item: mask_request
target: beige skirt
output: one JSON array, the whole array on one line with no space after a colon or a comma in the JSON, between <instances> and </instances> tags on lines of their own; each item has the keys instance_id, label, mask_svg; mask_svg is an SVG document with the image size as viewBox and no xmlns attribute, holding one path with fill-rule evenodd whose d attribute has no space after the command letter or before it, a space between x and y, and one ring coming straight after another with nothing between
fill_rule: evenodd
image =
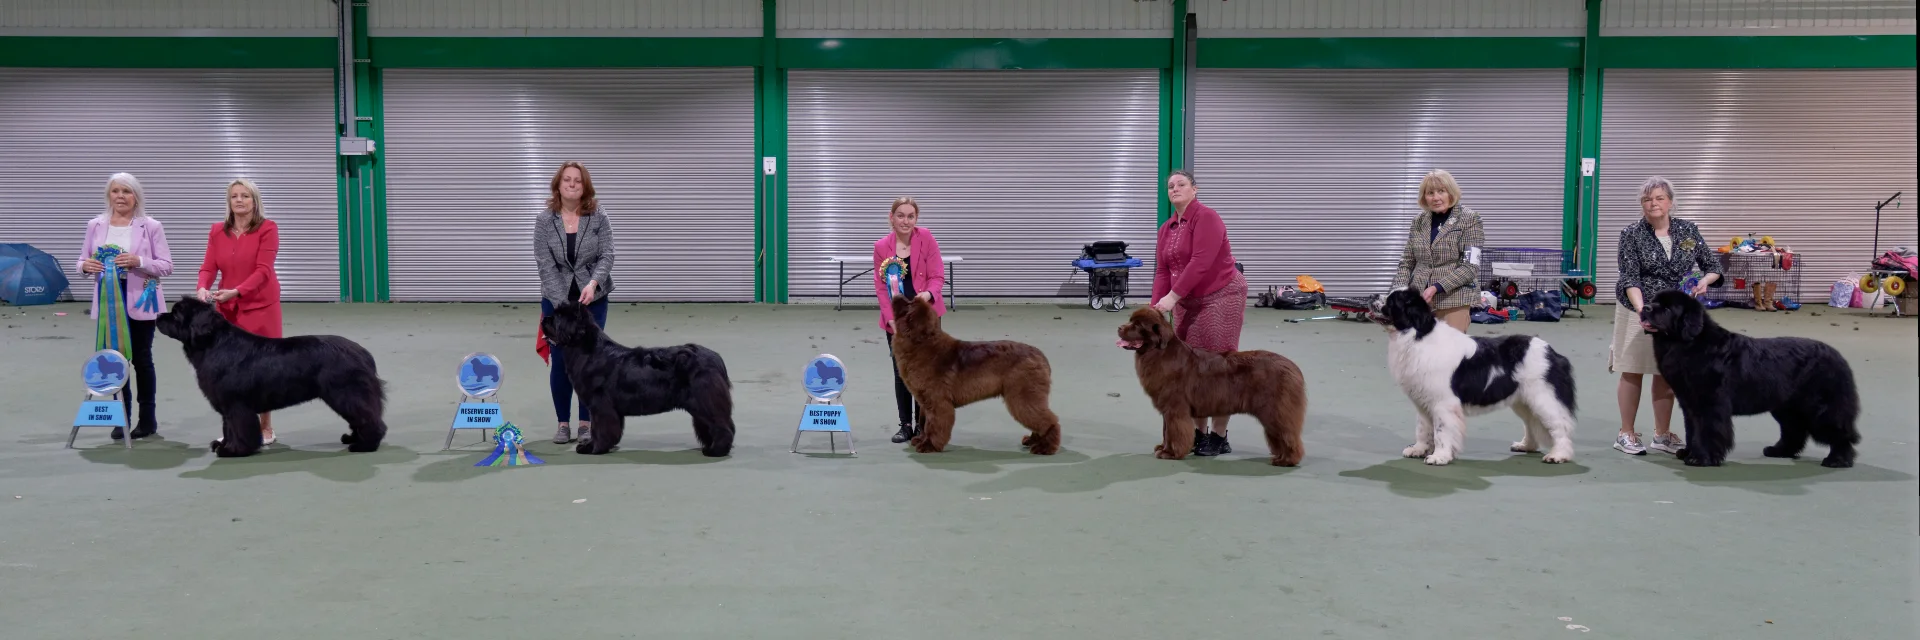
<instances>
[{"instance_id":1,"label":"beige skirt","mask_svg":"<svg viewBox=\"0 0 1920 640\"><path fill-rule=\"evenodd\" d=\"M1631 310L1630 305L1615 304L1614 327L1609 360L1609 372L1659 375L1657 363L1653 349L1653 340L1641 327L1637 313Z\"/></svg>"}]
</instances>

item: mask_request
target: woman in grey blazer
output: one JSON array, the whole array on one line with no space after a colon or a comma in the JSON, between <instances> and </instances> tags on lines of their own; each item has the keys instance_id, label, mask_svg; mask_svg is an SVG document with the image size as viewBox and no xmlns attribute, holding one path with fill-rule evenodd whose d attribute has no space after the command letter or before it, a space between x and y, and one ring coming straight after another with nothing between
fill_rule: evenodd
<instances>
[{"instance_id":1,"label":"woman in grey blazer","mask_svg":"<svg viewBox=\"0 0 1920 640\"><path fill-rule=\"evenodd\" d=\"M586 304L596 323L604 329L608 303L606 297L613 289L611 270L615 260L615 245L607 217L599 205L587 170L579 162L565 162L553 177L546 209L535 219L533 248L541 279L543 317L552 314L556 306L570 300ZM590 413L584 401L579 404L579 429L570 433L569 406L573 401L573 387L568 377L562 352L556 349L551 352L550 386L559 426L553 442L562 444L572 441L575 434L582 443L590 440Z\"/></svg>"},{"instance_id":2,"label":"woman in grey blazer","mask_svg":"<svg viewBox=\"0 0 1920 640\"><path fill-rule=\"evenodd\" d=\"M1413 221L1393 283L1393 289L1414 287L1419 289L1439 320L1463 332L1468 329L1470 305L1478 298L1477 277L1484 236L1481 218L1475 211L1460 204L1460 189L1452 176L1444 170L1433 170L1422 179L1420 190L1421 214Z\"/></svg>"}]
</instances>

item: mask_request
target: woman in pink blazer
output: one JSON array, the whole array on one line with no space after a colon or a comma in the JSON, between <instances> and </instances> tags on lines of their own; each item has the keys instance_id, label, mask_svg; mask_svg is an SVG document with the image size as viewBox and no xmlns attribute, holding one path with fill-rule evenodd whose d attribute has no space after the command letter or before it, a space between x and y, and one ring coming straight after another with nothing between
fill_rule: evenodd
<instances>
[{"instance_id":1,"label":"woman in pink blazer","mask_svg":"<svg viewBox=\"0 0 1920 640\"><path fill-rule=\"evenodd\" d=\"M891 232L875 242L873 255L875 291L880 310L879 325L886 332L890 355L894 330L889 288L885 273L888 262L898 261L904 269L898 294L904 297L914 297L930 301L937 315L944 315L942 292L944 285L944 269L938 243L931 232L917 226L918 206L912 197L900 197L893 202L890 212ZM905 442L916 435L924 419L914 406L910 391L900 377L896 362L894 368L894 386L900 429L890 440L895 443Z\"/></svg>"},{"instance_id":2,"label":"woman in pink blazer","mask_svg":"<svg viewBox=\"0 0 1920 640\"><path fill-rule=\"evenodd\" d=\"M108 211L89 221L77 267L80 272L91 276L103 272L107 266L92 258L97 248L104 245L118 245L124 252L112 260L123 277L121 306L126 308L131 351L128 356L135 369L134 389L137 393L139 413L130 434L116 427L110 435L116 440L124 437L143 438L157 432L154 389L156 383L152 357L156 312L144 311L131 306L150 285L164 313L166 297L159 287L159 279L171 274L173 268L171 256L161 223L144 214L144 191L135 176L125 173L118 173L109 178L106 195ZM134 394L123 389L122 401L129 418L135 415L132 409ZM99 288L96 284L89 316L98 318Z\"/></svg>"}]
</instances>

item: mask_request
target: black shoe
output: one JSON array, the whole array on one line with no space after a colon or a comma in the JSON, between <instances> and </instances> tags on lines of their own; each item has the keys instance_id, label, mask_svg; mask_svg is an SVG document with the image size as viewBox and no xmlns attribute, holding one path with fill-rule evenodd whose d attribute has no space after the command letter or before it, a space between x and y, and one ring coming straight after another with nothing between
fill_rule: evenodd
<instances>
[{"instance_id":1,"label":"black shoe","mask_svg":"<svg viewBox=\"0 0 1920 640\"><path fill-rule=\"evenodd\" d=\"M1214 442L1215 455L1220 455L1229 454L1233 452L1226 436L1215 434L1212 438Z\"/></svg>"},{"instance_id":2,"label":"black shoe","mask_svg":"<svg viewBox=\"0 0 1920 640\"><path fill-rule=\"evenodd\" d=\"M891 442L896 443L903 443L913 438L917 433L917 429L912 425L902 424L899 431L891 437Z\"/></svg>"},{"instance_id":3,"label":"black shoe","mask_svg":"<svg viewBox=\"0 0 1920 640\"><path fill-rule=\"evenodd\" d=\"M1197 440L1192 454L1196 456L1213 456L1218 455L1218 444L1220 440L1219 436L1211 434L1203 434Z\"/></svg>"},{"instance_id":4,"label":"black shoe","mask_svg":"<svg viewBox=\"0 0 1920 640\"><path fill-rule=\"evenodd\" d=\"M110 435L111 439L117 441L122 440L125 436L125 430L119 426L112 429Z\"/></svg>"},{"instance_id":5,"label":"black shoe","mask_svg":"<svg viewBox=\"0 0 1920 640\"><path fill-rule=\"evenodd\" d=\"M1202 448L1206 446L1209 441L1208 434L1196 428L1190 452L1190 455L1197 454Z\"/></svg>"},{"instance_id":6,"label":"black shoe","mask_svg":"<svg viewBox=\"0 0 1920 640\"><path fill-rule=\"evenodd\" d=\"M126 435L134 439L139 439L154 435L157 431L157 427L152 424L139 424Z\"/></svg>"}]
</instances>

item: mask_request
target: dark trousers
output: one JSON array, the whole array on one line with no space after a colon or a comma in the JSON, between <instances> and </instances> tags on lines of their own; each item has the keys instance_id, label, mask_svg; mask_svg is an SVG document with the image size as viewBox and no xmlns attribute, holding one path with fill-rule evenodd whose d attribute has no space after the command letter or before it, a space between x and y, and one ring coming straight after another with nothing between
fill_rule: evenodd
<instances>
[{"instance_id":1,"label":"dark trousers","mask_svg":"<svg viewBox=\"0 0 1920 640\"><path fill-rule=\"evenodd\" d=\"M558 422L569 422L569 405L573 403L573 387L567 372L563 350L555 346L550 352L551 365L550 370L550 388ZM596 325L604 329L608 308L608 300L603 297L588 306L589 311ZM583 400L579 405L579 417L582 422L590 422L590 410ZM553 304L543 298L541 305L543 318L553 313Z\"/></svg>"},{"instance_id":2,"label":"dark trousers","mask_svg":"<svg viewBox=\"0 0 1920 640\"><path fill-rule=\"evenodd\" d=\"M900 425L906 425L911 424L917 426L924 424L924 415L915 404L910 391L900 376L897 362L893 362L893 374L894 392ZM887 342L891 359L892 334L887 334Z\"/></svg>"},{"instance_id":3,"label":"dark trousers","mask_svg":"<svg viewBox=\"0 0 1920 640\"><path fill-rule=\"evenodd\" d=\"M121 391L121 397L130 427L149 426L157 427L155 415L155 395L156 375L152 357L152 347L155 334L155 321L128 318L129 340L129 358L135 370L135 380ZM121 280L122 308L127 308L130 293L125 280ZM137 416L134 410L136 395L139 409Z\"/></svg>"}]
</instances>

